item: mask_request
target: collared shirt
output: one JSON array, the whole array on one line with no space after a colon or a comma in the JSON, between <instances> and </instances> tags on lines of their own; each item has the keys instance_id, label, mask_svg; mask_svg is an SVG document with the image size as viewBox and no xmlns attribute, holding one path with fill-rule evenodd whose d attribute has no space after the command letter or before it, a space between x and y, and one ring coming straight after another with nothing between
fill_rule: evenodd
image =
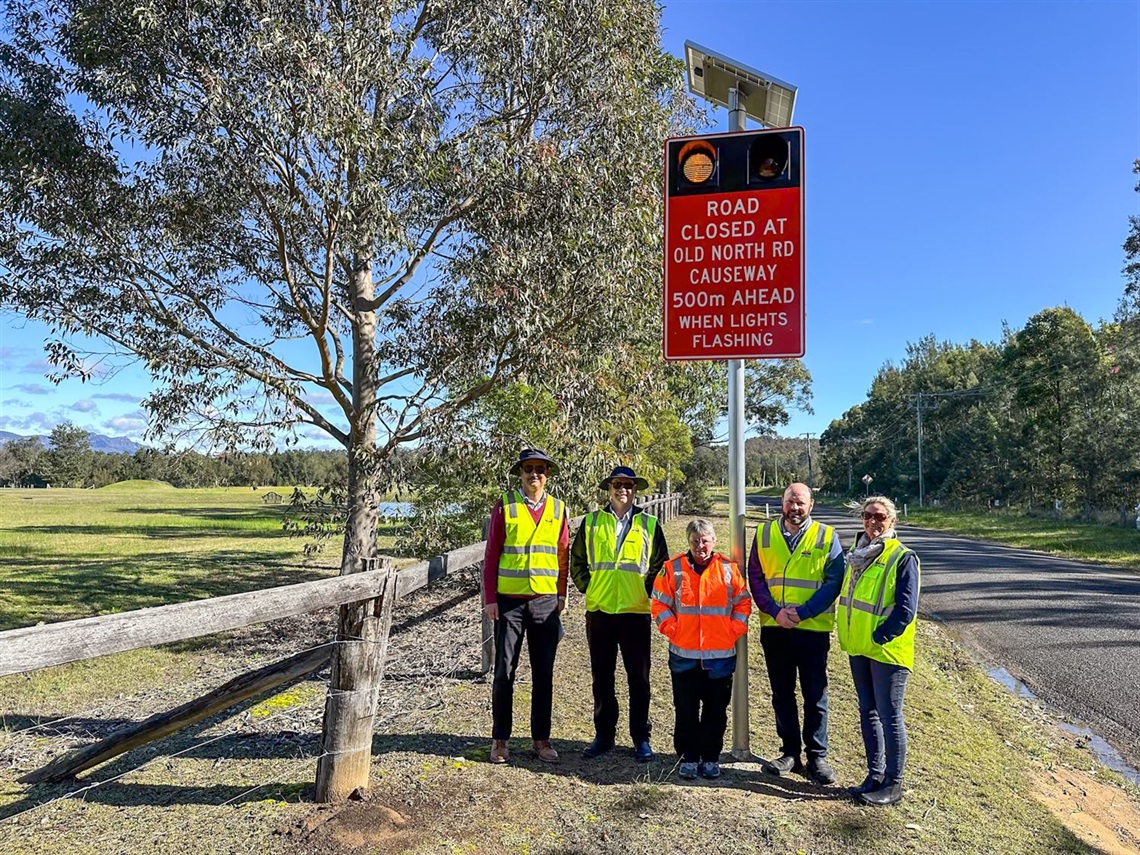
<instances>
[{"instance_id":1,"label":"collared shirt","mask_svg":"<svg viewBox=\"0 0 1140 855\"><path fill-rule=\"evenodd\" d=\"M607 503L605 511L615 518L616 522L616 551L620 552L623 543L631 527L634 511L634 505L631 503L625 514L619 517L614 511L611 503Z\"/></svg>"},{"instance_id":2,"label":"collared shirt","mask_svg":"<svg viewBox=\"0 0 1140 855\"><path fill-rule=\"evenodd\" d=\"M824 570L824 579L820 588L809 598L808 602L794 608L802 621L824 613L838 597L843 579L845 564L839 536L837 531L833 536L831 547ZM756 606L771 617L776 618L782 607L773 600L759 559L758 544L760 533L759 527L753 540L748 563L748 576L751 593ZM780 517L779 526L790 553L794 554L803 534L814 522L809 515L795 533L786 528L784 517Z\"/></svg>"}]
</instances>

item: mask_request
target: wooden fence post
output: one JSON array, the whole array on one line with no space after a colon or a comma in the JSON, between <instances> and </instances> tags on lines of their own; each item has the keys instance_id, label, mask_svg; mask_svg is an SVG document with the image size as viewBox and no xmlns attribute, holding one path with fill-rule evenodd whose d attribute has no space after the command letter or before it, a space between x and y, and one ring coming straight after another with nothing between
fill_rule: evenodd
<instances>
[{"instance_id":1,"label":"wooden fence post","mask_svg":"<svg viewBox=\"0 0 1140 855\"><path fill-rule=\"evenodd\" d=\"M357 789L367 789L372 755L373 727L380 685L383 675L394 604L397 596L397 574L390 558L362 559L366 564L379 563L363 569L378 569L385 575L379 598L349 604L341 607L323 726L322 753L318 760L316 784L316 798L318 802L344 801Z\"/></svg>"},{"instance_id":2,"label":"wooden fence post","mask_svg":"<svg viewBox=\"0 0 1140 855\"><path fill-rule=\"evenodd\" d=\"M491 670L493 663L493 654L494 626L492 621L487 616L483 607L483 576L480 572L480 595L477 599L481 620L481 674L485 675ZM484 519L483 532L483 541L489 538L490 517Z\"/></svg>"}]
</instances>

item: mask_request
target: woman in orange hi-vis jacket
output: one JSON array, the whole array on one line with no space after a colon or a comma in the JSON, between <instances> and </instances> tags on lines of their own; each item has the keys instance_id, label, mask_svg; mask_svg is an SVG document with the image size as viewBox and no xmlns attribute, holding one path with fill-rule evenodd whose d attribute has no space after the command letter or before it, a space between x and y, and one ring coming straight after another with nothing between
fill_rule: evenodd
<instances>
[{"instance_id":1,"label":"woman in orange hi-vis jacket","mask_svg":"<svg viewBox=\"0 0 1140 855\"><path fill-rule=\"evenodd\" d=\"M719 758L727 725L727 708L731 698L736 640L747 632L752 603L746 582L737 566L728 558L714 552L716 537L713 527L705 519L692 520L686 529L691 550L668 561L656 579L651 604L652 614L658 628L670 641L669 659L675 712L674 747L680 758L679 776L686 779L719 777Z\"/></svg>"}]
</instances>

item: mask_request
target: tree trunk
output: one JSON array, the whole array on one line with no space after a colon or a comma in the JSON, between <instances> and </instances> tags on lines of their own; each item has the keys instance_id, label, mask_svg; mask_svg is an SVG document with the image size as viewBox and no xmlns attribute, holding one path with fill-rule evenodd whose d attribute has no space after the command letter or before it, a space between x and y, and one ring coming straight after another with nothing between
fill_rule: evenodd
<instances>
[{"instance_id":1,"label":"tree trunk","mask_svg":"<svg viewBox=\"0 0 1140 855\"><path fill-rule=\"evenodd\" d=\"M336 802L345 800L355 791L368 789L373 727L396 595L397 576L390 559L384 558L385 583L380 598L342 607L338 638L326 701L321 754L317 766L316 797L318 802Z\"/></svg>"},{"instance_id":2,"label":"tree trunk","mask_svg":"<svg viewBox=\"0 0 1140 855\"><path fill-rule=\"evenodd\" d=\"M322 752L317 771L317 800L321 802L344 801L354 790L367 788L371 758L371 738L392 606L395 596L395 574L380 599L342 606L340 612L323 728ZM378 510L375 489L376 442L375 312L372 306L375 297L370 258L362 253L355 256L352 284L355 314L353 326L353 410L350 427L346 528L340 575L362 571L374 560ZM386 605L387 623L382 627L377 605Z\"/></svg>"}]
</instances>

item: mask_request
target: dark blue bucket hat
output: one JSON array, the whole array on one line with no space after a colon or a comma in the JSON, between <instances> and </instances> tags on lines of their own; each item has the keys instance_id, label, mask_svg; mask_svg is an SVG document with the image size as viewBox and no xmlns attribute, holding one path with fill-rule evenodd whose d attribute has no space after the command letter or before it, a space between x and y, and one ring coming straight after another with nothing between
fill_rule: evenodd
<instances>
[{"instance_id":1,"label":"dark blue bucket hat","mask_svg":"<svg viewBox=\"0 0 1140 855\"><path fill-rule=\"evenodd\" d=\"M637 476L632 468L625 466L618 466L613 469L610 475L599 484L599 489L605 491L609 488L610 481L615 478L627 478L634 481L638 490L644 490L648 488L648 481L641 477Z\"/></svg>"},{"instance_id":2,"label":"dark blue bucket hat","mask_svg":"<svg viewBox=\"0 0 1140 855\"><path fill-rule=\"evenodd\" d=\"M510 470L511 474L516 475L520 473L521 468L524 463L538 461L546 463L549 474L555 474L559 471L557 465L542 449L532 448L521 450L518 460L512 466Z\"/></svg>"}]
</instances>

